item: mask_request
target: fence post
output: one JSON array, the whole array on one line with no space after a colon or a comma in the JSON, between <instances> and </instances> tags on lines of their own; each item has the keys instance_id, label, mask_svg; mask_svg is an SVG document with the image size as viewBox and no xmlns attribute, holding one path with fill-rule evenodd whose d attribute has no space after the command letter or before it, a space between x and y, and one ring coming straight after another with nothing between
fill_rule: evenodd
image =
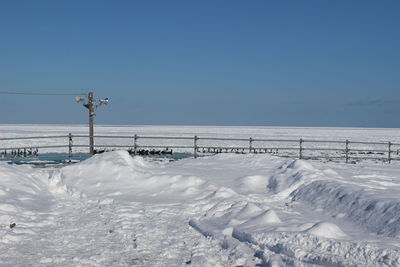
<instances>
[{"instance_id":1,"label":"fence post","mask_svg":"<svg viewBox=\"0 0 400 267\"><path fill-rule=\"evenodd\" d=\"M196 160L197 156L197 143L198 137L196 136L194 136L194 157Z\"/></svg>"},{"instance_id":2,"label":"fence post","mask_svg":"<svg viewBox=\"0 0 400 267\"><path fill-rule=\"evenodd\" d=\"M71 163L72 154L73 138L71 133L69 133L68 138L69 138L68 149L68 153L69 163Z\"/></svg>"},{"instance_id":3,"label":"fence post","mask_svg":"<svg viewBox=\"0 0 400 267\"><path fill-rule=\"evenodd\" d=\"M137 153L137 137L138 139L137 134L135 134L134 137L134 155L138 154Z\"/></svg>"},{"instance_id":4,"label":"fence post","mask_svg":"<svg viewBox=\"0 0 400 267\"><path fill-rule=\"evenodd\" d=\"M249 141L249 153L253 152L252 151L252 144L253 140L250 136Z\"/></svg>"},{"instance_id":5,"label":"fence post","mask_svg":"<svg viewBox=\"0 0 400 267\"><path fill-rule=\"evenodd\" d=\"M349 150L348 146L349 142L347 139L345 142L345 158L347 164L348 162L348 158L349 160L348 154Z\"/></svg>"},{"instance_id":6,"label":"fence post","mask_svg":"<svg viewBox=\"0 0 400 267\"><path fill-rule=\"evenodd\" d=\"M302 153L303 147L302 146L303 140L304 139L300 138L299 143L299 159L302 159Z\"/></svg>"},{"instance_id":7,"label":"fence post","mask_svg":"<svg viewBox=\"0 0 400 267\"><path fill-rule=\"evenodd\" d=\"M388 161L390 165L391 162L391 146L392 144L389 140L388 145Z\"/></svg>"}]
</instances>

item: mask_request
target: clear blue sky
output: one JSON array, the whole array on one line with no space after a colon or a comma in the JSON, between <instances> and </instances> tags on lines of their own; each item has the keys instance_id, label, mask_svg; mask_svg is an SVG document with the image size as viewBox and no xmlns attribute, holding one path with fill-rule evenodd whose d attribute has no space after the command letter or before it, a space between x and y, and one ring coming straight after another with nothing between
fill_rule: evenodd
<instances>
[{"instance_id":1,"label":"clear blue sky","mask_svg":"<svg viewBox=\"0 0 400 267\"><path fill-rule=\"evenodd\" d=\"M0 0L0 91L66 93L94 91L96 97L109 97L111 101L109 105L98 110L95 122L103 124L172 124L207 125L323 126L400 127L400 0L286 1L218 1L110 1L40 1ZM0 123L87 123L86 109L74 102L73 96L30 96L0 95Z\"/></svg>"}]
</instances>

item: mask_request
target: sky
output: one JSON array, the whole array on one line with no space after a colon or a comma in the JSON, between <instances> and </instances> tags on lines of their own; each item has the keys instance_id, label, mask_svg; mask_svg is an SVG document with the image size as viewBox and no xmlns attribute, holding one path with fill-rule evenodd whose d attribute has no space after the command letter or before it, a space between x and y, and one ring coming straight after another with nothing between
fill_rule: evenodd
<instances>
[{"instance_id":1,"label":"sky","mask_svg":"<svg viewBox=\"0 0 400 267\"><path fill-rule=\"evenodd\" d=\"M0 123L56 124L87 123L87 109L74 101L74 95L93 91L95 98L109 97L109 105L99 107L96 112L96 123L134 125L223 125L254 126L301 126L400 127L400 0L345 0L331 1L325 0L239 1L235 0L169 1L105 1L73 0L44 1L0 0L0 92L13 92L67 94L57 96L0 94Z\"/></svg>"}]
</instances>

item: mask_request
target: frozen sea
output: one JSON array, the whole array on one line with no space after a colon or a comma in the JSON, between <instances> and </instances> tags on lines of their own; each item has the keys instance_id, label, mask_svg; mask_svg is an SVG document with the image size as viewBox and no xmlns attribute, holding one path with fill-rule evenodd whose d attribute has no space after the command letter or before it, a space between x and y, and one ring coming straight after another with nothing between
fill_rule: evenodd
<instances>
[{"instance_id":1,"label":"frozen sea","mask_svg":"<svg viewBox=\"0 0 400 267\"><path fill-rule=\"evenodd\" d=\"M132 135L136 134L141 135L176 136L192 136L196 135L200 137L212 136L219 137L246 138L250 137L257 138L307 139L322 140L351 140L381 142L388 142L388 141L400 143L400 129L396 128L357 128L335 127L266 127L244 126L132 126L110 125L95 125L95 135ZM85 125L0 125L0 137L5 137L39 135L67 135L68 133L77 134L88 134L88 127Z\"/></svg>"}]
</instances>

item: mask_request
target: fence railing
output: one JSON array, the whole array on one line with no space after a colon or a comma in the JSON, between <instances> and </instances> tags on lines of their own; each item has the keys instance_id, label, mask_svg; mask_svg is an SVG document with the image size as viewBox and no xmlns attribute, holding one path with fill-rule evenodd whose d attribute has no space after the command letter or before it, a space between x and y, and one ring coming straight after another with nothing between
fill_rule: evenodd
<instances>
[{"instance_id":1,"label":"fence railing","mask_svg":"<svg viewBox=\"0 0 400 267\"><path fill-rule=\"evenodd\" d=\"M308 159L342 160L347 163L362 160L374 160L389 162L400 160L400 143L386 142L373 142L342 140L328 140L286 139L241 138L215 137L183 136L146 136L136 135L100 135L94 136L95 140L93 147L96 153L101 153L110 150L126 150L135 155L169 155L175 153L184 153L195 158L202 155L221 153L266 153L284 157ZM90 147L87 142L89 135L75 135L71 134L65 135L0 138L0 160L41 160L60 159L60 161L69 162L77 161L90 156L88 152Z\"/></svg>"}]
</instances>

